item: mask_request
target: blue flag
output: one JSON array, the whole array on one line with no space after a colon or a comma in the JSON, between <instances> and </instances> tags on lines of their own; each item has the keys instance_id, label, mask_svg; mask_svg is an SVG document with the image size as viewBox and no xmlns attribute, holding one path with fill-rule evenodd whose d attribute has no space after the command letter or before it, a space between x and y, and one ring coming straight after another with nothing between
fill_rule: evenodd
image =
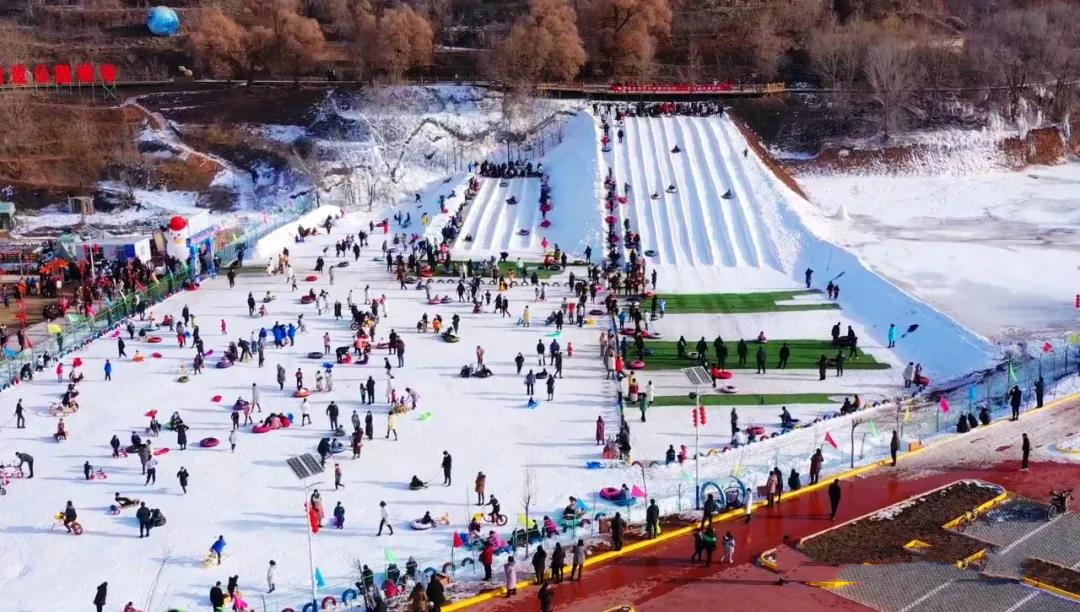
<instances>
[{"instance_id":1,"label":"blue flag","mask_svg":"<svg viewBox=\"0 0 1080 612\"><path fill-rule=\"evenodd\" d=\"M315 572L315 580L317 588L325 588L326 584L325 580L320 568L316 567Z\"/></svg>"}]
</instances>

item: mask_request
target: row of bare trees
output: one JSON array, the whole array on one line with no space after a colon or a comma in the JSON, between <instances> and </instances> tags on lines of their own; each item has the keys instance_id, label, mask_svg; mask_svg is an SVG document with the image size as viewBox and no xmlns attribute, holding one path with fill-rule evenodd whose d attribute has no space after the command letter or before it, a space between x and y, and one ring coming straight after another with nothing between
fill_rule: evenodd
<instances>
[{"instance_id":1,"label":"row of bare trees","mask_svg":"<svg viewBox=\"0 0 1080 612\"><path fill-rule=\"evenodd\" d=\"M952 32L916 27L895 20L873 21L850 19L842 24L830 20L808 32L806 50L823 86L837 90L834 99L842 109L848 109L854 95L867 95L874 104L886 139L913 115L933 115L942 99L993 88L1005 92L1003 110L1007 117L1016 119L1026 96L1036 85L1053 120L1067 120L1074 103L1074 89L1080 77L1080 9L1074 4L1051 2L978 13L964 31Z\"/></svg>"}]
</instances>

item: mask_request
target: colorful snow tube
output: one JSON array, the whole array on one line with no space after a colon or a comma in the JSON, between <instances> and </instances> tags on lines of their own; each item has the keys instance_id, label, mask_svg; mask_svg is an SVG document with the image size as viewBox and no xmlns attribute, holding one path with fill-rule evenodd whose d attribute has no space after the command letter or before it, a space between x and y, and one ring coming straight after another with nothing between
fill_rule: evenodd
<instances>
[{"instance_id":1,"label":"colorful snow tube","mask_svg":"<svg viewBox=\"0 0 1080 612\"><path fill-rule=\"evenodd\" d=\"M605 217L605 222L609 224L613 225L615 224L617 220L615 216L611 215Z\"/></svg>"},{"instance_id":2,"label":"colorful snow tube","mask_svg":"<svg viewBox=\"0 0 1080 612\"><path fill-rule=\"evenodd\" d=\"M254 425L252 428L252 433L259 434L266 433L272 430L268 425L259 425Z\"/></svg>"},{"instance_id":3,"label":"colorful snow tube","mask_svg":"<svg viewBox=\"0 0 1080 612\"><path fill-rule=\"evenodd\" d=\"M216 403L221 401L222 397L221 395L216 395L212 396L211 401Z\"/></svg>"},{"instance_id":4,"label":"colorful snow tube","mask_svg":"<svg viewBox=\"0 0 1080 612\"><path fill-rule=\"evenodd\" d=\"M929 386L931 379L925 376L919 376L914 379L914 381L917 385L924 386Z\"/></svg>"},{"instance_id":5,"label":"colorful snow tube","mask_svg":"<svg viewBox=\"0 0 1080 612\"><path fill-rule=\"evenodd\" d=\"M160 448L152 452L153 456L161 456L169 453L171 449L167 448Z\"/></svg>"},{"instance_id":6,"label":"colorful snow tube","mask_svg":"<svg viewBox=\"0 0 1080 612\"><path fill-rule=\"evenodd\" d=\"M162 353L158 352L155 352L151 354L151 357L159 359L163 357Z\"/></svg>"},{"instance_id":7,"label":"colorful snow tube","mask_svg":"<svg viewBox=\"0 0 1080 612\"><path fill-rule=\"evenodd\" d=\"M711 368L711 375L715 378L719 380L727 380L733 378L733 372L725 370L721 370L720 368Z\"/></svg>"},{"instance_id":8,"label":"colorful snow tube","mask_svg":"<svg viewBox=\"0 0 1080 612\"><path fill-rule=\"evenodd\" d=\"M348 606L350 602L358 599L359 595L358 591L350 588L342 592L341 598L341 602L343 606Z\"/></svg>"},{"instance_id":9,"label":"colorful snow tube","mask_svg":"<svg viewBox=\"0 0 1080 612\"><path fill-rule=\"evenodd\" d=\"M309 282L313 282L318 281L319 278L318 275L309 275L305 277L305 281Z\"/></svg>"},{"instance_id":10,"label":"colorful snow tube","mask_svg":"<svg viewBox=\"0 0 1080 612\"><path fill-rule=\"evenodd\" d=\"M410 527L415 530L428 530L434 527L434 525L427 523L423 523L418 519L410 522Z\"/></svg>"},{"instance_id":11,"label":"colorful snow tube","mask_svg":"<svg viewBox=\"0 0 1080 612\"><path fill-rule=\"evenodd\" d=\"M305 388L296 390L293 394L293 397L300 398L304 398L310 396L311 392Z\"/></svg>"},{"instance_id":12,"label":"colorful snow tube","mask_svg":"<svg viewBox=\"0 0 1080 612\"><path fill-rule=\"evenodd\" d=\"M233 363L227 359L223 358L217 362L215 367L218 369L226 369L232 367Z\"/></svg>"},{"instance_id":13,"label":"colorful snow tube","mask_svg":"<svg viewBox=\"0 0 1080 612\"><path fill-rule=\"evenodd\" d=\"M320 359L323 357L323 353L322 353L318 351L312 351L308 353L307 352L307 357L313 359Z\"/></svg>"},{"instance_id":14,"label":"colorful snow tube","mask_svg":"<svg viewBox=\"0 0 1080 612\"><path fill-rule=\"evenodd\" d=\"M544 228L548 228L552 225L550 220L544 219L540 224L540 226Z\"/></svg>"},{"instance_id":15,"label":"colorful snow tube","mask_svg":"<svg viewBox=\"0 0 1080 612\"><path fill-rule=\"evenodd\" d=\"M529 230L523 228L518 231L518 235L521 236L526 236L530 234Z\"/></svg>"},{"instance_id":16,"label":"colorful snow tube","mask_svg":"<svg viewBox=\"0 0 1080 612\"><path fill-rule=\"evenodd\" d=\"M624 196L617 198L620 203L623 204L627 204L628 202L628 198Z\"/></svg>"},{"instance_id":17,"label":"colorful snow tube","mask_svg":"<svg viewBox=\"0 0 1080 612\"><path fill-rule=\"evenodd\" d=\"M426 268L421 269L419 274L421 278L431 278L433 275L433 270L430 268L424 267Z\"/></svg>"},{"instance_id":18,"label":"colorful snow tube","mask_svg":"<svg viewBox=\"0 0 1080 612\"><path fill-rule=\"evenodd\" d=\"M737 388L733 385L727 385L717 388L721 393L728 394L732 394L737 393Z\"/></svg>"},{"instance_id":19,"label":"colorful snow tube","mask_svg":"<svg viewBox=\"0 0 1080 612\"><path fill-rule=\"evenodd\" d=\"M588 314L592 316L602 316L607 314L606 310L600 309L592 309L588 311Z\"/></svg>"},{"instance_id":20,"label":"colorful snow tube","mask_svg":"<svg viewBox=\"0 0 1080 612\"><path fill-rule=\"evenodd\" d=\"M629 363L628 367L633 370L637 370L644 369L646 366L645 362L641 360L634 360Z\"/></svg>"},{"instance_id":21,"label":"colorful snow tube","mask_svg":"<svg viewBox=\"0 0 1080 612\"><path fill-rule=\"evenodd\" d=\"M145 358L142 354L138 354L133 357L133 361L137 363L139 363L144 362Z\"/></svg>"},{"instance_id":22,"label":"colorful snow tube","mask_svg":"<svg viewBox=\"0 0 1080 612\"><path fill-rule=\"evenodd\" d=\"M622 498L622 491L620 488L612 487L605 487L599 491L599 496L604 499L609 501L613 501L618 500Z\"/></svg>"},{"instance_id":23,"label":"colorful snow tube","mask_svg":"<svg viewBox=\"0 0 1080 612\"><path fill-rule=\"evenodd\" d=\"M765 428L759 425L755 425L747 428L748 433L752 434L756 436L762 436L765 432Z\"/></svg>"},{"instance_id":24,"label":"colorful snow tube","mask_svg":"<svg viewBox=\"0 0 1080 612\"><path fill-rule=\"evenodd\" d=\"M220 441L214 437L209 437L202 439L199 443L201 447L206 448L213 448L219 445Z\"/></svg>"},{"instance_id":25,"label":"colorful snow tube","mask_svg":"<svg viewBox=\"0 0 1080 612\"><path fill-rule=\"evenodd\" d=\"M309 294L303 295L300 299L300 303L306 305L314 302L317 298Z\"/></svg>"},{"instance_id":26,"label":"colorful snow tube","mask_svg":"<svg viewBox=\"0 0 1080 612\"><path fill-rule=\"evenodd\" d=\"M336 609L337 605L337 599L332 596L325 596L321 601L320 606L322 610Z\"/></svg>"},{"instance_id":27,"label":"colorful snow tube","mask_svg":"<svg viewBox=\"0 0 1080 612\"><path fill-rule=\"evenodd\" d=\"M155 344L157 343L161 343L163 340L163 338L159 336L149 336L146 338L146 342Z\"/></svg>"}]
</instances>

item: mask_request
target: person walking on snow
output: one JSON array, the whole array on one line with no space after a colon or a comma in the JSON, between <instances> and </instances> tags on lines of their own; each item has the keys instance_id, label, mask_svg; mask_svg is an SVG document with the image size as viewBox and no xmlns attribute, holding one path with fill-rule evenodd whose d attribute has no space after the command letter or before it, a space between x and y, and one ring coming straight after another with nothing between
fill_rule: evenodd
<instances>
[{"instance_id":1,"label":"person walking on snow","mask_svg":"<svg viewBox=\"0 0 1080 612\"><path fill-rule=\"evenodd\" d=\"M830 520L835 520L841 499L841 492L840 481L836 478L830 485L828 489L828 494L830 502Z\"/></svg>"},{"instance_id":2,"label":"person walking on snow","mask_svg":"<svg viewBox=\"0 0 1080 612\"><path fill-rule=\"evenodd\" d=\"M452 458L448 451L444 450L441 465L444 476L444 486L451 486L452 479L451 478Z\"/></svg>"},{"instance_id":3,"label":"person walking on snow","mask_svg":"<svg viewBox=\"0 0 1080 612\"><path fill-rule=\"evenodd\" d=\"M547 398L548 401L552 401L554 397L555 383L555 378L553 375L549 375L546 380Z\"/></svg>"},{"instance_id":4,"label":"person walking on snow","mask_svg":"<svg viewBox=\"0 0 1080 612\"><path fill-rule=\"evenodd\" d=\"M595 436L596 441L596 445L600 445L604 444L605 440L605 423L602 416L598 416L596 423Z\"/></svg>"},{"instance_id":5,"label":"person walking on snow","mask_svg":"<svg viewBox=\"0 0 1080 612\"><path fill-rule=\"evenodd\" d=\"M1026 472L1029 468L1029 460L1031 449L1031 444L1027 433L1022 433L1022 455L1021 470Z\"/></svg>"},{"instance_id":6,"label":"person walking on snow","mask_svg":"<svg viewBox=\"0 0 1080 612\"><path fill-rule=\"evenodd\" d=\"M1010 420L1015 421L1019 420L1020 409L1022 401L1022 393L1018 386L1016 384L1008 393L1009 402L1012 410L1012 415Z\"/></svg>"},{"instance_id":7,"label":"person walking on snow","mask_svg":"<svg viewBox=\"0 0 1080 612\"><path fill-rule=\"evenodd\" d=\"M391 522L391 518L385 501L380 501L379 505L380 507L380 521L377 536L381 536L384 527L388 529L390 535L394 534Z\"/></svg>"},{"instance_id":8,"label":"person walking on snow","mask_svg":"<svg viewBox=\"0 0 1080 612\"><path fill-rule=\"evenodd\" d=\"M270 559L266 575L266 579L268 587L268 593L273 593L276 588L274 577L275 572L276 568L276 562Z\"/></svg>"},{"instance_id":9,"label":"person walking on snow","mask_svg":"<svg viewBox=\"0 0 1080 612\"><path fill-rule=\"evenodd\" d=\"M390 410L388 414L386 439L390 439L389 438L392 432L395 441L399 440L398 439L398 433L396 429L396 415L394 411Z\"/></svg>"},{"instance_id":10,"label":"person walking on snow","mask_svg":"<svg viewBox=\"0 0 1080 612\"><path fill-rule=\"evenodd\" d=\"M897 332L895 324L890 323L888 331L887 336L888 343L887 348L894 348L896 343L897 336Z\"/></svg>"},{"instance_id":11,"label":"person walking on snow","mask_svg":"<svg viewBox=\"0 0 1080 612\"><path fill-rule=\"evenodd\" d=\"M337 463L335 463L334 474L335 490L345 487L342 483L342 471L340 465Z\"/></svg>"},{"instance_id":12,"label":"person walking on snow","mask_svg":"<svg viewBox=\"0 0 1080 612\"><path fill-rule=\"evenodd\" d=\"M189 478L189 474L185 467L181 467L179 472L177 473L177 477L183 493L186 495Z\"/></svg>"},{"instance_id":13,"label":"person walking on snow","mask_svg":"<svg viewBox=\"0 0 1080 612\"><path fill-rule=\"evenodd\" d=\"M112 364L107 358L104 367L104 376L106 381L110 381L112 380L111 376L113 368Z\"/></svg>"},{"instance_id":14,"label":"person walking on snow","mask_svg":"<svg viewBox=\"0 0 1080 612\"><path fill-rule=\"evenodd\" d=\"M233 429L229 434L228 441L230 444L231 452L235 452L237 441L237 430Z\"/></svg>"}]
</instances>

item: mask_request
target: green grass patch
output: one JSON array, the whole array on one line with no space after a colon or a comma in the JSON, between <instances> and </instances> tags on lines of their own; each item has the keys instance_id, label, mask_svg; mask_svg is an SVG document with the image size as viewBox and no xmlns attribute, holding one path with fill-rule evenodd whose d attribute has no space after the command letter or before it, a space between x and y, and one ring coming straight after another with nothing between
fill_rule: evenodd
<instances>
[{"instance_id":1,"label":"green grass patch","mask_svg":"<svg viewBox=\"0 0 1080 612\"><path fill-rule=\"evenodd\" d=\"M538 279L542 281L547 280L560 273L543 268L539 262L525 262L526 266L526 276L530 276L534 270L537 274ZM515 277L521 277L518 271L518 267L515 261L505 261L497 264L502 274L507 275L513 271ZM435 272L435 276L445 277L453 275L451 271L442 266L438 266ZM451 261L453 266L460 265L463 270L466 265L464 261ZM474 272L476 269L476 262L474 262ZM568 268L575 264L568 264Z\"/></svg>"},{"instance_id":2,"label":"green grass patch","mask_svg":"<svg viewBox=\"0 0 1080 612\"><path fill-rule=\"evenodd\" d=\"M748 293L682 294L660 295L666 302L666 313L671 314L713 313L727 314L761 312L777 312L839 309L839 305L833 302L796 304L778 304L778 303L792 300L799 296L821 293L815 290L795 290Z\"/></svg>"},{"instance_id":3,"label":"green grass patch","mask_svg":"<svg viewBox=\"0 0 1080 612\"><path fill-rule=\"evenodd\" d=\"M814 393L804 394L708 394L701 397L704 405L723 406L787 405L806 404L837 404L842 403L830 398L830 394ZM655 397L653 407L676 406L693 406L698 404L685 395Z\"/></svg>"},{"instance_id":4,"label":"green grass patch","mask_svg":"<svg viewBox=\"0 0 1080 612\"><path fill-rule=\"evenodd\" d=\"M835 357L838 350L842 350L845 357L845 370L866 370L889 369L889 364L878 362L871 356L858 349L856 358L847 358L849 349L832 348L830 340L770 340L765 346L767 370L776 369L779 359L778 355L781 347L786 341L791 352L786 369L817 369L817 361L822 354L831 359ZM677 342L665 340L646 341L645 346L653 351L653 355L647 355L645 359L648 370L667 370L688 367L698 364L695 359L677 357ZM747 341L748 354L746 366L738 366L737 342L728 340L726 344L729 352L725 367L730 370L756 370L756 355L759 345L753 341ZM710 364L715 364L716 360L711 339L707 338L708 346L708 359ZM697 340L688 338L687 352L694 352ZM635 359L637 355L632 343L628 348L628 354L631 359Z\"/></svg>"}]
</instances>

